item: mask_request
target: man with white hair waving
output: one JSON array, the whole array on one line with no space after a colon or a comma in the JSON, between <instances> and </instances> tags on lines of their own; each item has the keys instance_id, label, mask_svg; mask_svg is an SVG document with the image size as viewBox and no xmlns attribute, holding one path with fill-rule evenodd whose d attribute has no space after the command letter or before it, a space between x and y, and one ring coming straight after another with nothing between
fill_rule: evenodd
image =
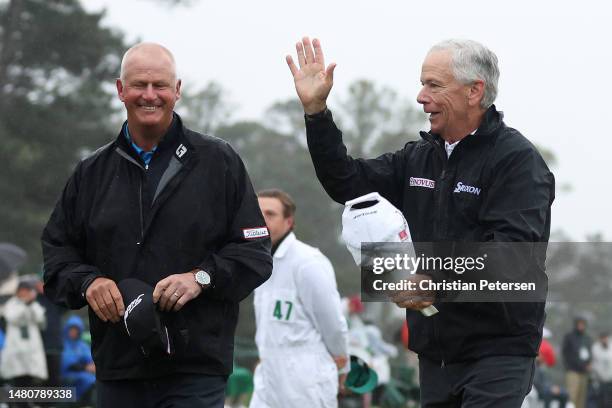
<instances>
[{"instance_id":1,"label":"man with white hair waving","mask_svg":"<svg viewBox=\"0 0 612 408\"><path fill-rule=\"evenodd\" d=\"M327 99L332 87L335 64L325 65L320 42L306 37L296 44L298 66L289 55L287 59L305 115L308 146L318 178L331 198L342 204L357 197L376 191L403 212L414 242L460 242L495 243L506 264L512 265L512 279L546 281L543 252L534 251L519 262L511 243L546 243L549 239L551 206L554 198L554 178L537 150L520 132L507 126L494 104L499 74L497 58L488 48L474 41L452 40L441 42L430 49L422 65L420 81L422 85L417 100L429 116L430 132L421 132L421 140L408 142L401 150L371 159L356 159L349 155L327 105ZM405 308L410 331L410 348L419 354L422 407L520 407L530 387L544 320L544 304L542 300L526 302L499 301L481 302L448 302L443 292L432 292L423 296L415 291L413 295L408 292L392 298L398 305ZM412 276L413 281L431 280L438 282L455 279L450 272L440 270ZM428 318L417 312L433 304L440 311Z\"/></svg>"}]
</instances>

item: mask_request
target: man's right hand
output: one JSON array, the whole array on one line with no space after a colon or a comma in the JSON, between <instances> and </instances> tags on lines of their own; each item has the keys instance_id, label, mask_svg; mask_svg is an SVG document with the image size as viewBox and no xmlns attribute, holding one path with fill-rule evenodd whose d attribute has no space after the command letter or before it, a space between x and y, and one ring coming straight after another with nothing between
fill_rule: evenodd
<instances>
[{"instance_id":1,"label":"man's right hand","mask_svg":"<svg viewBox=\"0 0 612 408\"><path fill-rule=\"evenodd\" d=\"M319 40L315 39L311 42L308 37L304 37L301 42L296 43L296 49L298 58L299 68L296 66L291 56L287 55L286 60L294 79L296 90L306 114L316 114L326 109L326 100L331 90L333 83L333 72L336 66L335 63L330 64L326 70L322 48Z\"/></svg>"},{"instance_id":2,"label":"man's right hand","mask_svg":"<svg viewBox=\"0 0 612 408\"><path fill-rule=\"evenodd\" d=\"M338 375L338 393L341 395L346 395L347 391L345 385L345 383L348 373L343 373ZM347 364L351 364L348 356L338 356L333 358L337 368L340 372Z\"/></svg>"},{"instance_id":3,"label":"man's right hand","mask_svg":"<svg viewBox=\"0 0 612 408\"><path fill-rule=\"evenodd\" d=\"M113 280L102 277L98 277L87 288L85 297L89 305L97 316L104 322L110 321L114 323L118 323L124 314L125 309L120 292L116 284Z\"/></svg>"}]
</instances>

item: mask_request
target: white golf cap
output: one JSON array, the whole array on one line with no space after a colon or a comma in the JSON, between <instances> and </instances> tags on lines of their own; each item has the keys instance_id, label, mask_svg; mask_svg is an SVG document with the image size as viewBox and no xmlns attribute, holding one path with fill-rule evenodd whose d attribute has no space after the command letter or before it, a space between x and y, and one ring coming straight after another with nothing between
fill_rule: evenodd
<instances>
[{"instance_id":1,"label":"white golf cap","mask_svg":"<svg viewBox=\"0 0 612 408\"><path fill-rule=\"evenodd\" d=\"M358 266L361 266L361 246L362 242L392 243L397 242L413 242L407 222L401 211L394 206L377 192L373 192L346 202L342 218L343 229L342 234L343 240ZM428 317L438 313L438 309L432 305L421 310L421 314ZM363 206L358 204L368 203L372 201L372 205ZM411 253L414 253L414 248L410 245Z\"/></svg>"},{"instance_id":2,"label":"white golf cap","mask_svg":"<svg viewBox=\"0 0 612 408\"><path fill-rule=\"evenodd\" d=\"M351 253L357 265L361 265L361 242L410 242L411 238L407 222L401 212L377 192L373 192L346 202L342 218L342 237L348 249ZM358 205L372 201L373 204L364 208Z\"/></svg>"}]
</instances>

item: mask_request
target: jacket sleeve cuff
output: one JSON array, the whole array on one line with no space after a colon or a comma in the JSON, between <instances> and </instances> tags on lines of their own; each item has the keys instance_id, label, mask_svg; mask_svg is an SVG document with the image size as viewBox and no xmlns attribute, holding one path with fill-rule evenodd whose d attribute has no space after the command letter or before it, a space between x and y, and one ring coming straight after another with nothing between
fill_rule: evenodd
<instances>
[{"instance_id":1,"label":"jacket sleeve cuff","mask_svg":"<svg viewBox=\"0 0 612 408\"><path fill-rule=\"evenodd\" d=\"M313 114L305 114L305 119L307 123L310 122L314 122L318 120L332 119L333 120L331 113L331 111L327 108L326 108L320 112Z\"/></svg>"},{"instance_id":2,"label":"jacket sleeve cuff","mask_svg":"<svg viewBox=\"0 0 612 408\"><path fill-rule=\"evenodd\" d=\"M332 113L328 108L323 111L313 115L305 115L305 120L307 139L309 149L320 152L335 151L342 142L342 134L334 122Z\"/></svg>"},{"instance_id":3,"label":"jacket sleeve cuff","mask_svg":"<svg viewBox=\"0 0 612 408\"><path fill-rule=\"evenodd\" d=\"M85 299L86 297L86 292L88 288L93 282L96 278L102 277L102 275L96 273L92 273L83 279L81 284L80 293L82 298Z\"/></svg>"}]
</instances>

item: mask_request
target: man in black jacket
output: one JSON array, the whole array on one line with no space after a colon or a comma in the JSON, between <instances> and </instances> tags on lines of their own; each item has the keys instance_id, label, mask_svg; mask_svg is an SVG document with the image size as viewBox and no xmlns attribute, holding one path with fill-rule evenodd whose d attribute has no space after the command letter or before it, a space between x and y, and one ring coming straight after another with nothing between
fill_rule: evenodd
<instances>
[{"instance_id":1,"label":"man in black jacket","mask_svg":"<svg viewBox=\"0 0 612 408\"><path fill-rule=\"evenodd\" d=\"M129 406L222 407L226 379L232 370L234 333L238 315L238 303L270 276L272 267L269 236L246 170L238 154L224 141L188 130L173 109L180 96L181 81L177 79L174 58L168 50L157 44L141 43L126 51L121 66L121 76L116 82L119 97L126 107L127 119L116 139L80 162L69 180L43 233L42 240L45 263L45 292L54 302L75 309L88 305L93 355L97 370L98 406ZM135 278L154 286L153 299L166 315L168 326L177 328L170 335L176 348L174 355L143 356L138 345L132 343L121 321L127 309L116 284L127 278Z\"/></svg>"},{"instance_id":2,"label":"man in black jacket","mask_svg":"<svg viewBox=\"0 0 612 408\"><path fill-rule=\"evenodd\" d=\"M583 408L586 406L589 375L591 370L592 356L592 341L586 332L587 322L585 318L581 317L576 317L574 321L574 327L571 332L567 333L563 339L562 352L564 363L566 370L566 386L571 400L576 408Z\"/></svg>"},{"instance_id":3,"label":"man in black jacket","mask_svg":"<svg viewBox=\"0 0 612 408\"><path fill-rule=\"evenodd\" d=\"M414 242L485 242L495 252L498 269L490 272L513 282L536 281L545 294L544 251L550 229L550 209L554 196L554 179L536 148L516 130L507 126L493 104L496 96L499 73L495 54L477 42L450 40L434 46L423 61L421 77L422 88L416 99L429 116L431 131L421 133L422 140L408 143L403 149L372 159L356 159L349 156L326 103L332 87L335 64L325 65L320 41L305 38L296 45L299 68L288 55L287 62L294 78L296 89L305 111L308 146L318 178L330 196L341 203L376 190L404 213ZM503 407L519 407L531 386L534 362L541 338L544 319L543 297L537 302L442 302L443 292L405 292L393 299L398 305L406 308L411 334L410 348L419 354L422 406ZM448 272L434 271L428 275L418 274L410 278L415 282L426 280L441 282L454 279ZM418 311L434 303L440 312L432 317L424 317Z\"/></svg>"}]
</instances>

